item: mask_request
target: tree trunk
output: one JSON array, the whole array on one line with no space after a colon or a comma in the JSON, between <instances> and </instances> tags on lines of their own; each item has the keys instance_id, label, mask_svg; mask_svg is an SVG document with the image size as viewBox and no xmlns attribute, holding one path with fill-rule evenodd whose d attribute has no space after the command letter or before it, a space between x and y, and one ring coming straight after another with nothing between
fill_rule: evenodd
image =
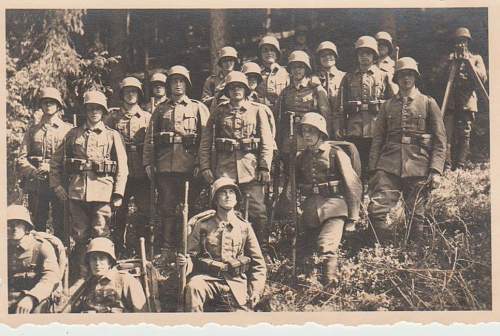
<instances>
[{"instance_id":1,"label":"tree trunk","mask_svg":"<svg viewBox=\"0 0 500 336\"><path fill-rule=\"evenodd\" d=\"M108 105L111 106L118 104L119 100L119 81L125 76L127 69L127 65L129 61L127 27L127 11L123 10L110 10L111 14L108 16L109 26L108 36L110 36L108 46L110 55L114 56L119 55L122 57L121 61L117 64L113 65L110 74L113 91L113 95L112 100L108 101Z\"/></svg>"},{"instance_id":2,"label":"tree trunk","mask_svg":"<svg viewBox=\"0 0 500 336\"><path fill-rule=\"evenodd\" d=\"M218 50L226 45L227 41L226 17L225 10L221 9L211 9L210 12L210 71L214 74L217 70L217 64Z\"/></svg>"}]
</instances>

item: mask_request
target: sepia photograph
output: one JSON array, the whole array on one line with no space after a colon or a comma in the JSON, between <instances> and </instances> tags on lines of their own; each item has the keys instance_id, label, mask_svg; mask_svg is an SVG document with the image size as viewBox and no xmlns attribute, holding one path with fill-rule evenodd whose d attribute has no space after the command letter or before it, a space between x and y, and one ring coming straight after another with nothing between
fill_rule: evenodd
<instances>
[{"instance_id":1,"label":"sepia photograph","mask_svg":"<svg viewBox=\"0 0 500 336\"><path fill-rule=\"evenodd\" d=\"M455 311L492 311L494 302L492 264L489 69L489 7L352 8L56 8L5 8L5 101L6 231L1 290L6 293L5 322L17 314L44 314L52 322L67 314L124 313L299 313Z\"/></svg>"}]
</instances>

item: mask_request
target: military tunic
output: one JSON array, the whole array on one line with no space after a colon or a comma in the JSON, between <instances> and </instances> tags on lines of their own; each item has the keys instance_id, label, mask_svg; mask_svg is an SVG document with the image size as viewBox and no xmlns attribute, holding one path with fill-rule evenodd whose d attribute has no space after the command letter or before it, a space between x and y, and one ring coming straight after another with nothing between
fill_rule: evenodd
<instances>
[{"instance_id":1,"label":"military tunic","mask_svg":"<svg viewBox=\"0 0 500 336\"><path fill-rule=\"evenodd\" d=\"M262 65L261 66L262 69L261 74L263 79L261 83L257 86L257 91L261 97L264 97L264 103L275 112L276 102L279 96L284 89L284 88L288 86L290 82L289 75L285 68L276 63L269 68L269 69Z\"/></svg>"},{"instance_id":2,"label":"military tunic","mask_svg":"<svg viewBox=\"0 0 500 336\"><path fill-rule=\"evenodd\" d=\"M50 243L46 241L36 239L32 234L27 234L18 242L11 240L8 241L8 275L9 283L8 287L9 293L9 312L15 312L17 302L25 296L28 295L35 299L35 306L41 303L51 295L60 279L59 267L54 249Z\"/></svg>"},{"instance_id":3,"label":"military tunic","mask_svg":"<svg viewBox=\"0 0 500 336\"><path fill-rule=\"evenodd\" d=\"M399 86L395 83L392 80L394 76L395 66L395 61L389 56L387 56L383 58L378 60L377 64L380 69L388 73L389 77L389 85L391 86L393 94L397 94L399 90Z\"/></svg>"},{"instance_id":4,"label":"military tunic","mask_svg":"<svg viewBox=\"0 0 500 336\"><path fill-rule=\"evenodd\" d=\"M43 165L48 166L50 172L49 162L53 154L62 143L65 136L72 127L72 125L61 120L57 115L50 119L43 116L40 122L30 127L24 137L20 148L17 162L20 174L23 178L24 189L27 191L29 199L29 208L32 215L36 230L45 232L49 213L49 208L52 208L52 216L54 232L61 239L63 235L63 205L49 186L49 180L48 175L41 179L35 176L37 168Z\"/></svg>"},{"instance_id":5,"label":"military tunic","mask_svg":"<svg viewBox=\"0 0 500 336\"><path fill-rule=\"evenodd\" d=\"M150 100L147 104L143 105L143 110L152 114L154 111L159 105L167 100L167 95L163 96L159 99L154 98L154 107L151 103L151 101Z\"/></svg>"},{"instance_id":6,"label":"military tunic","mask_svg":"<svg viewBox=\"0 0 500 336\"><path fill-rule=\"evenodd\" d=\"M168 246L176 246L176 223L175 210L178 204L183 200L184 181L188 179L193 181L193 173L198 164L198 149L202 132L206 125L209 114L207 107L202 103L184 96L176 103L173 99L169 99L157 107L151 118L145 140L143 160L144 166L154 165L156 169L157 185L159 193L160 214L163 225L163 239ZM199 194L201 183L190 183L190 204L193 204ZM165 139L167 134L170 139Z\"/></svg>"},{"instance_id":7,"label":"military tunic","mask_svg":"<svg viewBox=\"0 0 500 336\"><path fill-rule=\"evenodd\" d=\"M406 99L400 93L384 103L381 108L381 112L376 124L370 155L369 169L373 174L369 181L370 197L369 213L374 220L375 224L384 229L386 215L397 202L401 191L405 200L405 204L411 209L416 201L418 192L424 200L426 196L426 190L422 190L423 184L431 171L442 173L444 164L446 145L446 137L441 113L434 99L420 93L415 87ZM424 202L419 201L415 209L415 214L422 217L425 211Z\"/></svg>"},{"instance_id":8,"label":"military tunic","mask_svg":"<svg viewBox=\"0 0 500 336\"><path fill-rule=\"evenodd\" d=\"M335 67L333 67L328 70L323 70L319 71L317 75L324 89L326 90L331 110L331 114L327 120L331 122L329 122L328 129L332 132L329 137L333 138L338 130L341 128L340 122L341 118L340 93L341 95L340 88L343 79L346 73L340 70Z\"/></svg>"},{"instance_id":9,"label":"military tunic","mask_svg":"<svg viewBox=\"0 0 500 336\"><path fill-rule=\"evenodd\" d=\"M138 236L145 236L145 227L148 221L149 213L150 183L146 175L143 162L143 153L145 134L149 124L151 114L141 109L137 104L127 112L123 107L111 110L110 113L105 120L105 124L119 132L123 138L127 155L127 160L129 173L122 205L118 210L116 221L117 227L113 228L114 241L118 250L123 243L123 237L127 220L130 198L134 196L134 203L137 209L137 220L136 231Z\"/></svg>"},{"instance_id":10,"label":"military tunic","mask_svg":"<svg viewBox=\"0 0 500 336\"><path fill-rule=\"evenodd\" d=\"M201 101L208 106L211 106L214 99L218 97L224 89L224 85L225 77L221 70L218 74L209 76L206 80L203 86L202 92Z\"/></svg>"},{"instance_id":11,"label":"military tunic","mask_svg":"<svg viewBox=\"0 0 500 336\"><path fill-rule=\"evenodd\" d=\"M242 256L251 258L250 267L246 274L236 275L224 272L218 276L201 273L194 265L192 261L188 263L188 273L193 273L186 286L186 311L203 311L205 302L209 299L213 299L218 295L225 293L231 293L234 297L235 301L232 308L238 310L246 310L245 305L250 295L255 293L260 295L264 289L266 277L266 267L260 247L250 223L232 214L227 222L222 221L213 213L200 219L195 223L192 231L188 238L188 252L191 256L191 260L201 254L201 246L204 245L212 260L223 262L228 262ZM201 235L203 231L206 238Z\"/></svg>"}]
</instances>

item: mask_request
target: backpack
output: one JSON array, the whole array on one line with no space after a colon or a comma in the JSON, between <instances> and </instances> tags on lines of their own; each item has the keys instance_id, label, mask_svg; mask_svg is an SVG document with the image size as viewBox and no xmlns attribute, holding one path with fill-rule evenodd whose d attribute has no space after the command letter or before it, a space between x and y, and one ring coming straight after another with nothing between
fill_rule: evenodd
<instances>
[{"instance_id":1,"label":"backpack","mask_svg":"<svg viewBox=\"0 0 500 336\"><path fill-rule=\"evenodd\" d=\"M353 143L346 141L336 141L332 140L328 142L340 148L348 155L351 160L351 164L354 170L358 176L361 176L361 163L359 153L356 147Z\"/></svg>"},{"instance_id":2,"label":"backpack","mask_svg":"<svg viewBox=\"0 0 500 336\"><path fill-rule=\"evenodd\" d=\"M57 261L59 268L59 280L62 281L68 261L66 250L65 246L59 238L52 234L45 232L36 231L32 230L31 233L36 240L41 243L45 241L49 242L54 249L56 255ZM35 263L38 256L39 249L35 249L32 258L32 262Z\"/></svg>"}]
</instances>

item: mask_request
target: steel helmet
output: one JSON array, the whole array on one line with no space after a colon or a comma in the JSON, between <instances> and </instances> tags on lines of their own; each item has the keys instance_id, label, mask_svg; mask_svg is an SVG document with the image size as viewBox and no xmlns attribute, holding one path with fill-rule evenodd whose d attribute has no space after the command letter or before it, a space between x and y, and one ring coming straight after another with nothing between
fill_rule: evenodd
<instances>
[{"instance_id":1,"label":"steel helmet","mask_svg":"<svg viewBox=\"0 0 500 336\"><path fill-rule=\"evenodd\" d=\"M174 75L179 75L184 77L191 88L192 85L189 72L187 68L181 65L175 65L170 68L167 75L168 76L167 79Z\"/></svg>"},{"instance_id":2,"label":"steel helmet","mask_svg":"<svg viewBox=\"0 0 500 336\"><path fill-rule=\"evenodd\" d=\"M463 37L468 38L466 39L472 40L472 37L470 32L468 28L464 27L458 27L460 28L456 29L454 36L456 40L457 39Z\"/></svg>"},{"instance_id":3,"label":"steel helmet","mask_svg":"<svg viewBox=\"0 0 500 336\"><path fill-rule=\"evenodd\" d=\"M322 134L326 136L326 140L329 136L327 129L327 125L326 120L321 114L314 112L309 112L305 114L304 114L303 118L300 124L301 126L305 125L309 125L314 127L319 130Z\"/></svg>"},{"instance_id":4,"label":"steel helmet","mask_svg":"<svg viewBox=\"0 0 500 336\"><path fill-rule=\"evenodd\" d=\"M217 192L223 188L227 188L229 187L234 189L236 193L238 202L241 200L241 192L238 186L233 179L230 178L226 176L223 176L214 181L214 182L211 187L210 199L210 203L215 207L214 203Z\"/></svg>"},{"instance_id":5,"label":"steel helmet","mask_svg":"<svg viewBox=\"0 0 500 336\"><path fill-rule=\"evenodd\" d=\"M230 46L226 46L226 47L221 48L218 53L218 61L217 63L220 67L220 65L222 58L226 57L230 57L235 59L235 62L237 62L238 58L238 54L236 49Z\"/></svg>"},{"instance_id":6,"label":"steel helmet","mask_svg":"<svg viewBox=\"0 0 500 336\"><path fill-rule=\"evenodd\" d=\"M312 69L310 64L310 60L308 55L306 52L299 50L295 50L297 51L294 51L289 55L288 62L289 65L294 62L300 62L306 65L306 67L310 70L308 71L312 71Z\"/></svg>"},{"instance_id":7,"label":"steel helmet","mask_svg":"<svg viewBox=\"0 0 500 336\"><path fill-rule=\"evenodd\" d=\"M224 94L228 97L229 97L228 90L229 84L234 83L239 83L244 85L245 87L245 96L248 96L250 93L250 89L246 75L242 72L238 71L231 71L227 76L226 74L225 81Z\"/></svg>"},{"instance_id":8,"label":"steel helmet","mask_svg":"<svg viewBox=\"0 0 500 336\"><path fill-rule=\"evenodd\" d=\"M157 72L153 74L150 79L150 83L159 82L166 84L167 78L168 77L164 74L159 72Z\"/></svg>"},{"instance_id":9,"label":"steel helmet","mask_svg":"<svg viewBox=\"0 0 500 336\"><path fill-rule=\"evenodd\" d=\"M143 95L142 84L136 77L125 77L120 83L120 87L121 93L125 87L134 87L138 89L141 95Z\"/></svg>"},{"instance_id":10,"label":"steel helmet","mask_svg":"<svg viewBox=\"0 0 500 336\"><path fill-rule=\"evenodd\" d=\"M243 64L242 69L241 71L246 75L248 76L250 74L255 74L259 76L262 81L261 68L257 63L252 62L248 62Z\"/></svg>"},{"instance_id":11,"label":"steel helmet","mask_svg":"<svg viewBox=\"0 0 500 336\"><path fill-rule=\"evenodd\" d=\"M329 41L322 41L318 46L316 50L316 53L320 54L320 51L325 50L330 50L334 52L336 59L338 56L338 51L336 46L333 42Z\"/></svg>"},{"instance_id":12,"label":"steel helmet","mask_svg":"<svg viewBox=\"0 0 500 336\"><path fill-rule=\"evenodd\" d=\"M51 99L57 101L61 109L64 106L60 91L57 89L53 87L45 87L40 90L40 102L44 99Z\"/></svg>"},{"instance_id":13,"label":"steel helmet","mask_svg":"<svg viewBox=\"0 0 500 336\"><path fill-rule=\"evenodd\" d=\"M382 31L380 32L379 32L375 35L375 39L380 43L382 41L386 42L389 46L392 53L393 46L393 42L392 37L389 33Z\"/></svg>"},{"instance_id":14,"label":"steel helmet","mask_svg":"<svg viewBox=\"0 0 500 336\"><path fill-rule=\"evenodd\" d=\"M6 210L7 214L7 222L11 220L20 220L24 222L28 225L28 230L30 230L34 229L34 226L31 220L30 214L28 209L25 206L13 204L14 205L9 205Z\"/></svg>"},{"instance_id":15,"label":"steel helmet","mask_svg":"<svg viewBox=\"0 0 500 336\"><path fill-rule=\"evenodd\" d=\"M415 72L416 74L417 79L419 79L421 75L418 69L418 65L416 61L413 58L409 57L403 57L397 60L395 67L395 72L393 78L393 82L397 83L398 77L398 73L403 70L411 70Z\"/></svg>"},{"instance_id":16,"label":"steel helmet","mask_svg":"<svg viewBox=\"0 0 500 336\"><path fill-rule=\"evenodd\" d=\"M355 43L355 50L357 50L361 48L367 48L374 52L377 57L378 57L379 53L378 52L378 44L375 38L374 38L370 36L361 36Z\"/></svg>"},{"instance_id":17,"label":"steel helmet","mask_svg":"<svg viewBox=\"0 0 500 336\"><path fill-rule=\"evenodd\" d=\"M107 103L107 99L106 97L102 92L95 90L91 90L84 93L84 105L89 104L96 104L101 106L107 113L108 111Z\"/></svg>"},{"instance_id":18,"label":"steel helmet","mask_svg":"<svg viewBox=\"0 0 500 336\"><path fill-rule=\"evenodd\" d=\"M90 253L95 252L101 252L105 253L111 257L113 265L116 261L116 258L114 244L111 240L105 237L98 237L91 240L88 245L87 248L85 256L88 263L88 258Z\"/></svg>"},{"instance_id":19,"label":"steel helmet","mask_svg":"<svg viewBox=\"0 0 500 336\"><path fill-rule=\"evenodd\" d=\"M259 48L260 50L263 45L269 45L273 46L276 50L277 54L277 58L279 59L281 55L280 45L278 40L273 36L269 35L267 35L262 38L259 43Z\"/></svg>"}]
</instances>

